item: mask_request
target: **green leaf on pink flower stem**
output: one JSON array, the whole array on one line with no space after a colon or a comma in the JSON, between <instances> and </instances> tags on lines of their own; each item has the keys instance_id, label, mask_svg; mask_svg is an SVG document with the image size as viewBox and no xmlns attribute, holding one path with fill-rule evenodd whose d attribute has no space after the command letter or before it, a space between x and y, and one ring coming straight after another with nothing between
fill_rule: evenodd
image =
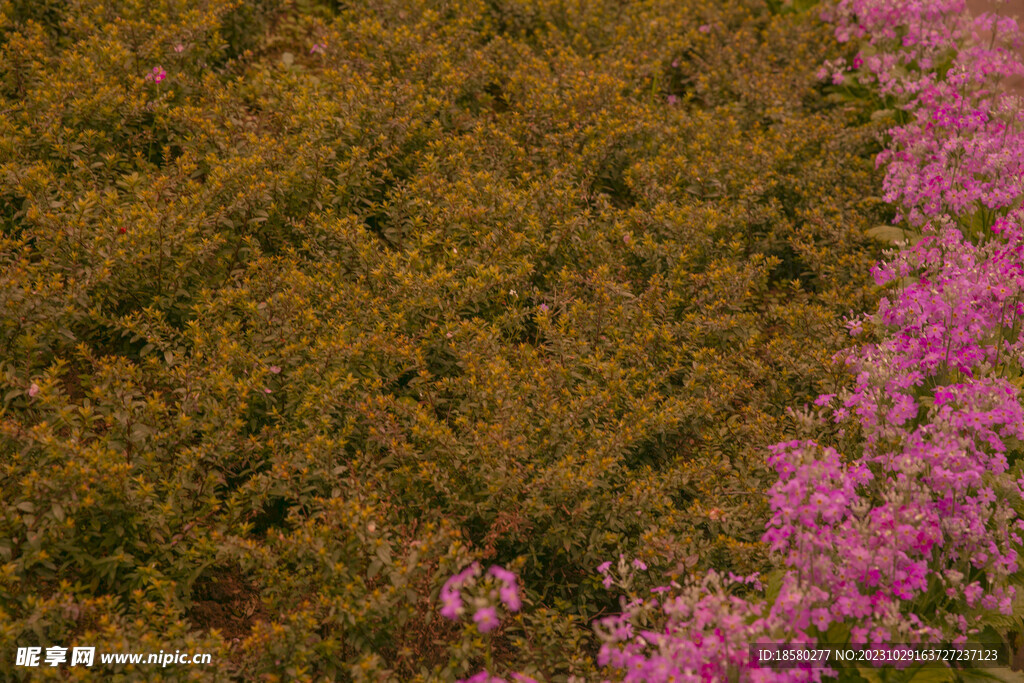
<instances>
[{"instance_id":1,"label":"green leaf on pink flower stem","mask_svg":"<svg viewBox=\"0 0 1024 683\"><path fill-rule=\"evenodd\" d=\"M921 238L921 236L911 231L900 228L896 226L886 225L880 225L869 229L865 232L868 236L880 241L897 245L903 242L907 242L911 245L916 244Z\"/></svg>"},{"instance_id":2,"label":"green leaf on pink flower stem","mask_svg":"<svg viewBox=\"0 0 1024 683\"><path fill-rule=\"evenodd\" d=\"M981 207L972 213L958 217L957 223L962 233L974 244L979 244L989 237L989 233L995 222L997 216L996 212L985 207Z\"/></svg>"},{"instance_id":3,"label":"green leaf on pink flower stem","mask_svg":"<svg viewBox=\"0 0 1024 683\"><path fill-rule=\"evenodd\" d=\"M831 644L846 644L849 640L851 630L851 626L844 622L835 622L830 626L825 634L824 642Z\"/></svg>"},{"instance_id":4,"label":"green leaf on pink flower stem","mask_svg":"<svg viewBox=\"0 0 1024 683\"><path fill-rule=\"evenodd\" d=\"M780 593L782 584L786 574L786 569L775 569L765 575L764 580L766 601L770 603L774 602Z\"/></svg>"},{"instance_id":5,"label":"green leaf on pink flower stem","mask_svg":"<svg viewBox=\"0 0 1024 683\"><path fill-rule=\"evenodd\" d=\"M932 667L926 667L922 666L914 673L905 680L909 683L943 683L947 681L958 681L957 673L948 668Z\"/></svg>"}]
</instances>

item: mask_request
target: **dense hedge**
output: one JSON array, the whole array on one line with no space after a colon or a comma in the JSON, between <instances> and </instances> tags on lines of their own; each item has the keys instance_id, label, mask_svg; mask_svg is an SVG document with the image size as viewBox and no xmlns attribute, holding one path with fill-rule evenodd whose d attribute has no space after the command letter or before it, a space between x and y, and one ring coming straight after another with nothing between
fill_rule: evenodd
<instances>
[{"instance_id":1,"label":"dense hedge","mask_svg":"<svg viewBox=\"0 0 1024 683\"><path fill-rule=\"evenodd\" d=\"M884 121L814 78L819 65L844 53L817 17L749 0L450 0L369 0L353 3L112 0L104 3L8 2L2 6L0 166L0 647L92 644L106 651L200 651L214 653L209 667L120 668L126 678L448 680L480 669L470 627L461 630L437 615L437 595L446 578L475 558L515 569L528 589L522 614L503 624L494 658L552 682L594 674L591 620L617 605L593 568L625 552L664 574L707 569L754 571L764 564L766 447L798 432L800 419L785 412L849 381L830 356L848 342L843 316L877 305L869 270L882 249L864 230L887 219L873 162ZM17 669L5 653L0 673L37 676L54 671Z\"/></svg>"}]
</instances>

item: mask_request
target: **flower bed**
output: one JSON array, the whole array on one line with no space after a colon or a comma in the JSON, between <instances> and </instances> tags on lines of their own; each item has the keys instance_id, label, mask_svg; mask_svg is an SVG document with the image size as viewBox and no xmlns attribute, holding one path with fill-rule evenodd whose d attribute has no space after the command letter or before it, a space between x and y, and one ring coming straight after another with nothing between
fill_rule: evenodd
<instances>
[{"instance_id":1,"label":"flower bed","mask_svg":"<svg viewBox=\"0 0 1024 683\"><path fill-rule=\"evenodd\" d=\"M814 78L818 64L839 61L844 51L802 0L400 0L175 0L78 3L16 0L0 6L0 398L0 649L92 645L112 653L137 649L210 653L209 668L113 668L100 674L127 679L452 681L487 667L557 682L596 678L600 641L589 623L619 608L612 589L648 596L655 576L717 570L695 624L731 600L714 587L770 567L763 529L771 519L769 445L806 437L814 416L786 409L854 385L829 359L850 342L843 316L876 307L879 294L869 272L882 247L867 229L893 215L878 197L879 103ZM813 475L834 478L859 435L852 429L823 445L823 461L792 474L796 488ZM75 667L20 667L0 658L3 679L87 676ZM765 575L764 588L796 595L778 576Z\"/></svg>"},{"instance_id":2,"label":"flower bed","mask_svg":"<svg viewBox=\"0 0 1024 683\"><path fill-rule=\"evenodd\" d=\"M1024 303L1024 182L1024 119L1020 99L1000 89L999 80L1024 73L1017 55L1023 37L1015 20L990 14L969 18L961 1L841 0L827 12L841 41L855 41L861 49L848 66L844 59L826 65L820 75L836 85L874 89L897 121L877 162L886 167L885 198L895 206L897 227L877 230L901 246L871 270L879 285L890 285L875 314L851 322L851 334L860 337L868 326L874 338L841 354L856 379L854 389L818 397L817 420L841 425L842 450L805 439L776 444L769 459L779 478L771 490L772 517L763 538L782 568L767 577L725 577L715 572L687 585L673 582L646 596L632 590L623 597L623 613L603 620L598 629L603 643L599 660L612 679L631 681L806 681L839 674L843 680L877 677L877 672L814 668L773 670L752 665L748 648L754 642L857 644L1001 642L1021 624L1022 476L1024 413L1021 405ZM622 561L613 584L631 588L635 570ZM918 667L903 665L884 680L913 680ZM598 569L610 579L608 563Z\"/></svg>"}]
</instances>

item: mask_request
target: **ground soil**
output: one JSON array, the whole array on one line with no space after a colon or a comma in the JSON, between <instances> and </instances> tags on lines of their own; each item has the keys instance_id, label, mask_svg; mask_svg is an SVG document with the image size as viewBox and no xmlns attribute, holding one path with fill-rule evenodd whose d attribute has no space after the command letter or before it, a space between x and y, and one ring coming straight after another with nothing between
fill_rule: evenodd
<instances>
[{"instance_id":1,"label":"ground soil","mask_svg":"<svg viewBox=\"0 0 1024 683\"><path fill-rule=\"evenodd\" d=\"M193 587L192 604L188 616L201 629L218 629L224 638L230 641L241 639L248 635L254 621L265 618L256 589L247 582L236 567L211 569L198 579Z\"/></svg>"}]
</instances>

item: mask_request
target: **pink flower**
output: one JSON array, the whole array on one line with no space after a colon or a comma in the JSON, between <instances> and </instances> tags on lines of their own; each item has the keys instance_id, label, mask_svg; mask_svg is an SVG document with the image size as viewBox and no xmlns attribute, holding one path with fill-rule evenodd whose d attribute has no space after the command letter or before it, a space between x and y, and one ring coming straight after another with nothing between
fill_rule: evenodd
<instances>
[{"instance_id":1,"label":"pink flower","mask_svg":"<svg viewBox=\"0 0 1024 683\"><path fill-rule=\"evenodd\" d=\"M159 66L155 66L152 70L146 77L147 80L152 80L156 83L160 83L165 79L167 74L163 68Z\"/></svg>"},{"instance_id":2,"label":"pink flower","mask_svg":"<svg viewBox=\"0 0 1024 683\"><path fill-rule=\"evenodd\" d=\"M522 603L518 593L518 588L514 585L506 585L499 589L500 598L507 609L511 612L516 612L521 609Z\"/></svg>"},{"instance_id":3,"label":"pink flower","mask_svg":"<svg viewBox=\"0 0 1024 683\"><path fill-rule=\"evenodd\" d=\"M710 32L711 28L710 24L704 24L699 27L698 30L701 33L706 34Z\"/></svg>"},{"instance_id":4,"label":"pink flower","mask_svg":"<svg viewBox=\"0 0 1024 683\"><path fill-rule=\"evenodd\" d=\"M32 397L36 396L39 392L40 388L37 384L33 382L30 386L28 390L28 397Z\"/></svg>"},{"instance_id":5,"label":"pink flower","mask_svg":"<svg viewBox=\"0 0 1024 683\"><path fill-rule=\"evenodd\" d=\"M984 592L984 591L978 582L975 582L964 588L964 593L968 607L973 607Z\"/></svg>"},{"instance_id":6,"label":"pink flower","mask_svg":"<svg viewBox=\"0 0 1024 683\"><path fill-rule=\"evenodd\" d=\"M493 565L488 570L488 574L507 584L515 584L517 580L516 575L512 572L497 565Z\"/></svg>"},{"instance_id":7,"label":"pink flower","mask_svg":"<svg viewBox=\"0 0 1024 683\"><path fill-rule=\"evenodd\" d=\"M463 679L458 680L457 683L505 683L504 679L496 676L492 676L488 671L484 670L467 679L461 680Z\"/></svg>"},{"instance_id":8,"label":"pink flower","mask_svg":"<svg viewBox=\"0 0 1024 683\"><path fill-rule=\"evenodd\" d=\"M184 51L185 48L184 45L179 43L180 44L175 45L174 50L176 53L180 53Z\"/></svg>"},{"instance_id":9,"label":"pink flower","mask_svg":"<svg viewBox=\"0 0 1024 683\"><path fill-rule=\"evenodd\" d=\"M449 619L454 620L458 618L462 611L463 605L460 594L457 590L453 590L445 591L443 590L440 597L443 605L440 611L441 615Z\"/></svg>"},{"instance_id":10,"label":"pink flower","mask_svg":"<svg viewBox=\"0 0 1024 683\"><path fill-rule=\"evenodd\" d=\"M499 622L496 610L492 607L481 607L473 616L473 620L477 625L480 632L485 633L491 631L499 625Z\"/></svg>"},{"instance_id":11,"label":"pink flower","mask_svg":"<svg viewBox=\"0 0 1024 683\"><path fill-rule=\"evenodd\" d=\"M274 365L269 367L269 371L273 374L278 374L281 372L281 368L278 366Z\"/></svg>"}]
</instances>

